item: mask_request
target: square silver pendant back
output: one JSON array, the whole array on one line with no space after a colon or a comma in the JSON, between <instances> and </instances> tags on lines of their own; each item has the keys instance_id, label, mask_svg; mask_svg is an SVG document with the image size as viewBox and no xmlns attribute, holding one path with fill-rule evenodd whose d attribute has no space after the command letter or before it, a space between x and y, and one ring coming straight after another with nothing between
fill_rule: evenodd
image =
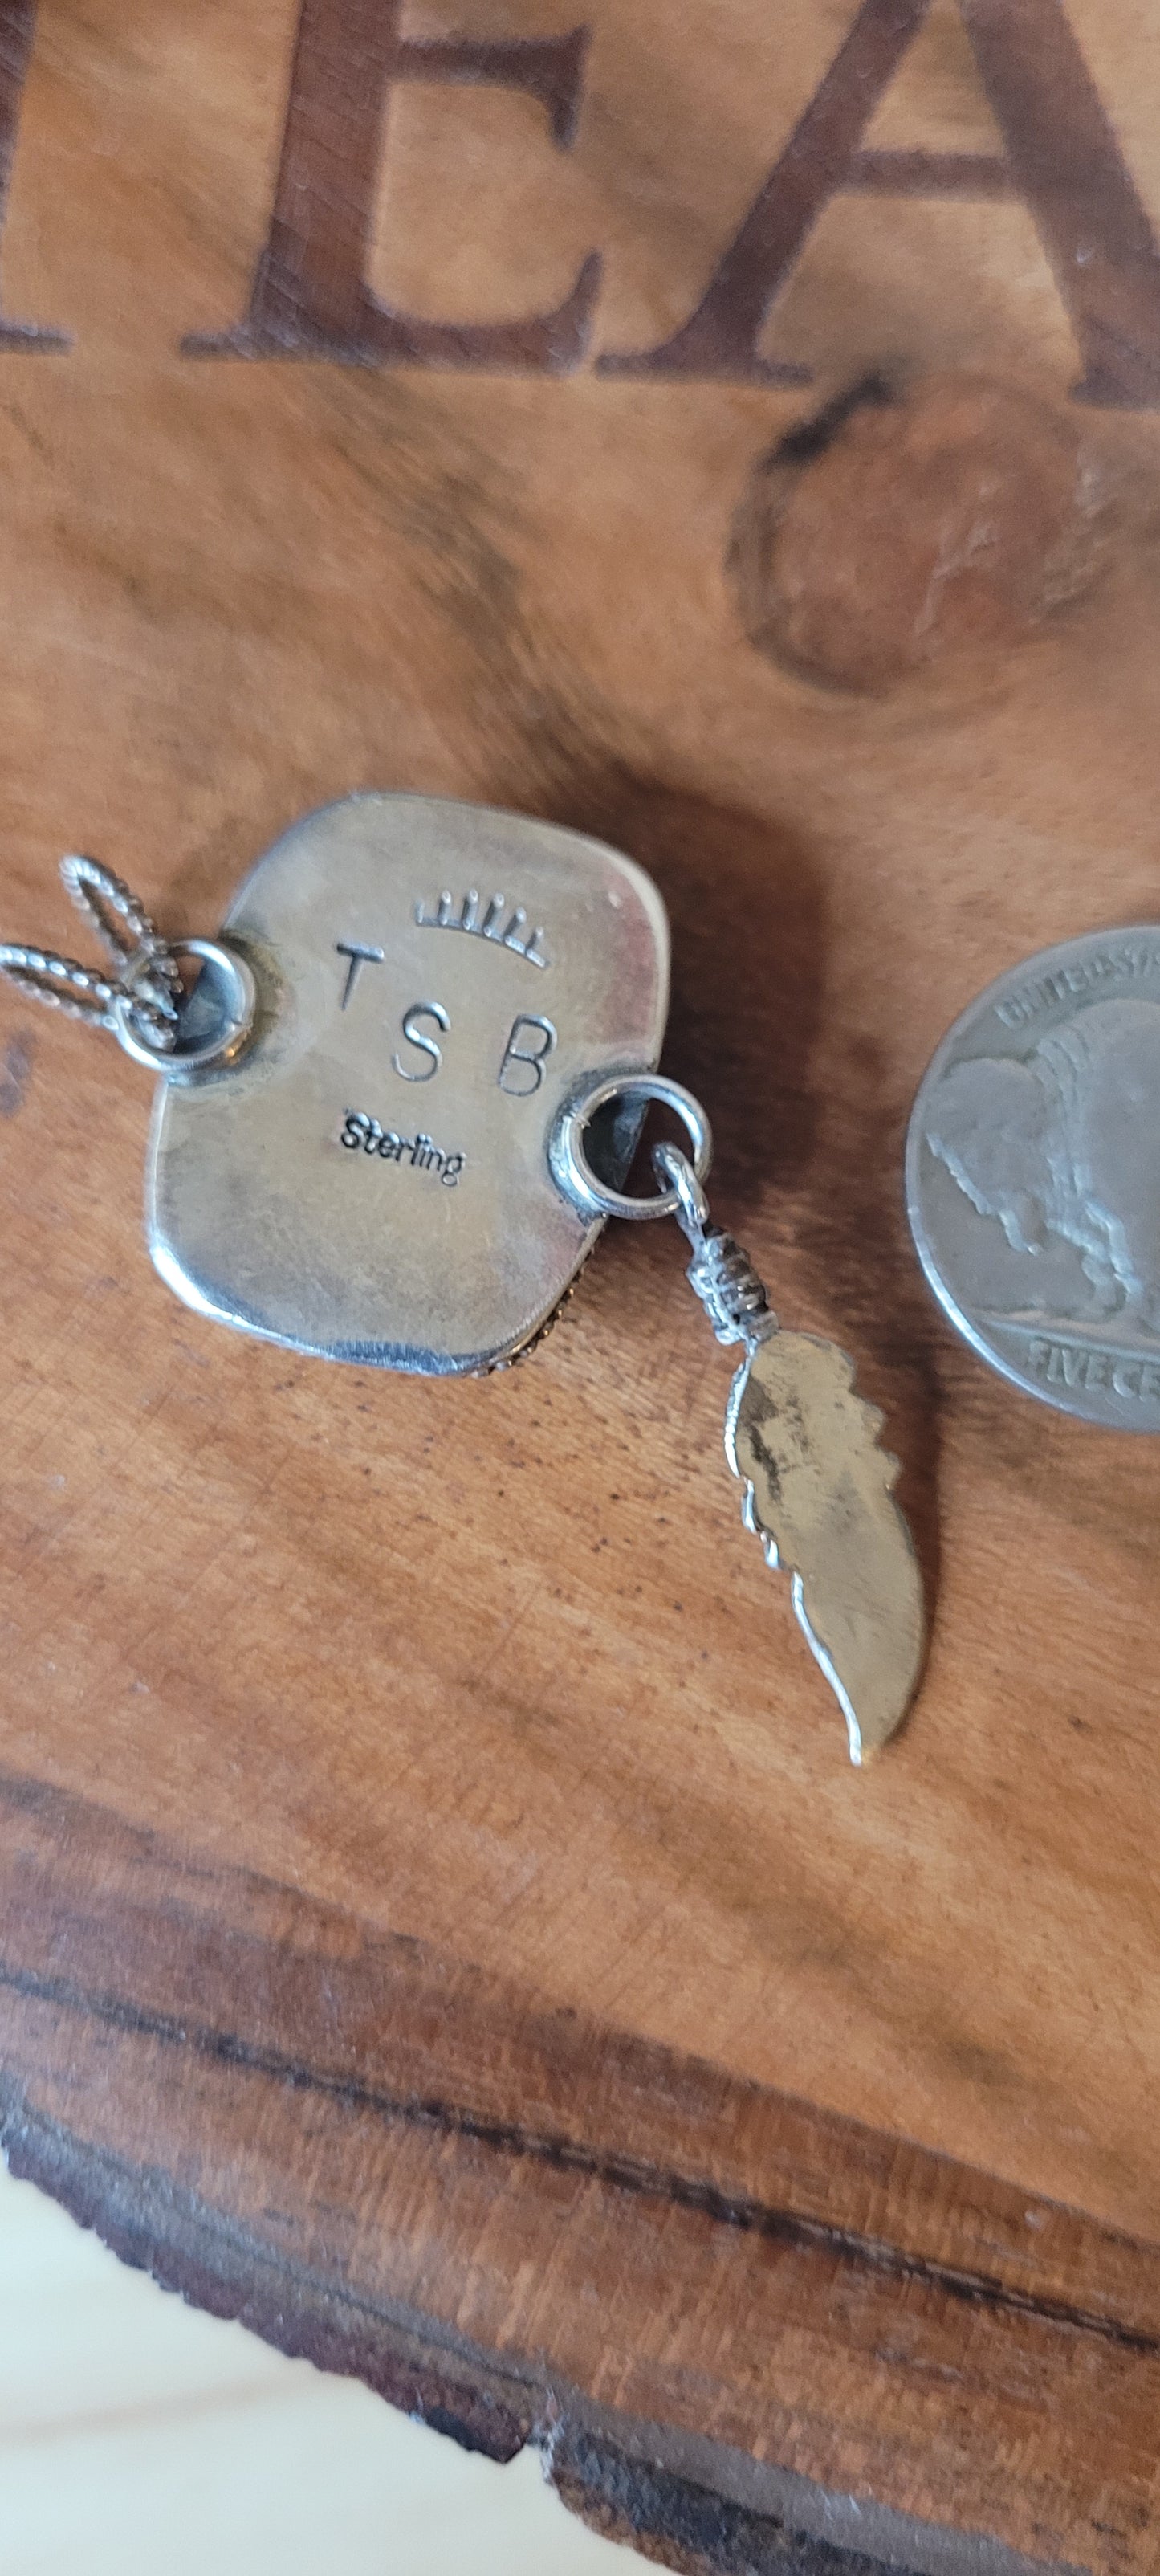
<instances>
[{"instance_id":1,"label":"square silver pendant back","mask_svg":"<svg viewBox=\"0 0 1160 2576\"><path fill-rule=\"evenodd\" d=\"M352 796L296 823L257 864L232 904L222 929L255 970L261 1003L257 1035L242 1060L190 1083L162 1082L154 1118L147 1193L149 1247L160 1273L189 1305L228 1324L314 1355L429 1373L484 1371L514 1357L548 1322L601 1229L562 1194L549 1165L548 1142L563 1104L603 1072L652 1069L659 1057L667 1012L669 940L663 903L647 875L617 851L570 830L449 800L371 793Z\"/></svg>"}]
</instances>

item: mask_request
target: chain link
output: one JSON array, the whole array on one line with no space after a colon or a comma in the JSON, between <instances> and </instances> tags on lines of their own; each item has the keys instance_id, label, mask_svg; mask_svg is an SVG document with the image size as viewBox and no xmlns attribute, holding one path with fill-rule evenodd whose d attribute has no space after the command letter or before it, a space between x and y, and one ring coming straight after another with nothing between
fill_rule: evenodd
<instances>
[{"instance_id":1,"label":"chain link","mask_svg":"<svg viewBox=\"0 0 1160 2576\"><path fill-rule=\"evenodd\" d=\"M61 863L61 879L72 902L97 932L118 971L111 977L56 952L16 943L0 943L0 970L22 991L63 1012L119 1035L125 1010L129 1011L149 1052L168 1054L176 1043L182 984L175 954L129 887L109 869L85 855L68 855Z\"/></svg>"}]
</instances>

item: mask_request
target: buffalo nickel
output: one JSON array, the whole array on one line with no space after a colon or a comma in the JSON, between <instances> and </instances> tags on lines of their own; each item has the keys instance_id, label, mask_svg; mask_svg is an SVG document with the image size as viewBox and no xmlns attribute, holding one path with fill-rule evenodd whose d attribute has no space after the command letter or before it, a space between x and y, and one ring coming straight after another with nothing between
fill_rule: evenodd
<instances>
[{"instance_id":1,"label":"buffalo nickel","mask_svg":"<svg viewBox=\"0 0 1160 2576\"><path fill-rule=\"evenodd\" d=\"M949 1317L979 1354L1021 1389L1079 1418L1117 1429L1160 1430L1160 926L1146 925L1082 937L1040 953L989 987L955 1023L930 1065L914 1104L907 1144L907 1199L911 1228L926 1277Z\"/></svg>"}]
</instances>

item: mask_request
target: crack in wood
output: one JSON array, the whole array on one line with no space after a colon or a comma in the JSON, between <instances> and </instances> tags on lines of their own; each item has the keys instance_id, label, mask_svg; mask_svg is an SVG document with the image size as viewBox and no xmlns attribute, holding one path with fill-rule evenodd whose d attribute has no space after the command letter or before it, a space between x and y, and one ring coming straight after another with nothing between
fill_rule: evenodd
<instances>
[{"instance_id":1,"label":"crack in wood","mask_svg":"<svg viewBox=\"0 0 1160 2576\"><path fill-rule=\"evenodd\" d=\"M561 2133L539 2133L516 2123L493 2120L437 2096L399 2095L251 2043L238 2034L133 2005L116 1996L92 1992L68 1979L40 1976L0 1960L0 1986L27 2000L74 2012L127 2035L194 2051L198 2056L313 2093L385 2121L422 2126L467 2139L493 2152L587 2175L619 2191L694 2211L714 2223L827 2254L841 2262L936 2290L956 2300L1103 2339L1123 2350L1149 2357L1160 2355L1160 2336L1061 2300L1017 2290L997 2278L908 2253L890 2243L764 2203L751 2196L730 2194L704 2177L588 2146Z\"/></svg>"}]
</instances>

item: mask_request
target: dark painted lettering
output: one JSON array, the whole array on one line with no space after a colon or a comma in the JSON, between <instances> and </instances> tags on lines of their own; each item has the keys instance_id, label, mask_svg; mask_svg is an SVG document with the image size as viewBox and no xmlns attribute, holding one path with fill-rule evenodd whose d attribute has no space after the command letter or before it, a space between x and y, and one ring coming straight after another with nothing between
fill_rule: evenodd
<instances>
[{"instance_id":1,"label":"dark painted lettering","mask_svg":"<svg viewBox=\"0 0 1160 2576\"><path fill-rule=\"evenodd\" d=\"M323 356L359 363L411 362L444 367L561 372L576 366L585 351L601 273L600 257L590 254L561 306L509 322L462 325L429 320L380 305L365 282L390 87L399 80L487 83L525 92L542 102L555 146L567 150L575 135L588 38L587 28L546 39L408 38L399 32L400 0L302 0L270 230L258 263L248 314L237 328L219 336L193 335L182 344L190 353Z\"/></svg>"},{"instance_id":2,"label":"dark painted lettering","mask_svg":"<svg viewBox=\"0 0 1160 2576\"><path fill-rule=\"evenodd\" d=\"M5 220L23 96L35 29L35 0L0 0L0 232ZM34 323L9 320L0 312L0 349L32 352L58 350L71 346L70 333Z\"/></svg>"},{"instance_id":3,"label":"dark painted lettering","mask_svg":"<svg viewBox=\"0 0 1160 2576\"><path fill-rule=\"evenodd\" d=\"M931 0L860 0L843 43L686 322L655 348L608 353L597 363L605 374L780 384L809 382L809 370L759 353L763 333L820 214L838 192L1023 200L1033 218L1082 353L1077 398L1116 407L1160 408L1160 246L1060 0L955 0L1003 146L998 154L870 149L864 140L873 115L930 11ZM552 145L566 151L576 137L590 31L582 25L561 36L404 35L401 0L301 0L270 224L245 317L227 332L186 338L186 351L536 372L573 370L587 349L602 267L598 252L589 253L562 304L505 322L447 323L382 305L366 277L391 90L403 81L494 85L530 96L542 108ZM35 0L0 0L0 228L2 233L35 23ZM0 316L0 349L34 352L69 346L67 332ZM523 953L543 966L533 930Z\"/></svg>"},{"instance_id":4,"label":"dark painted lettering","mask_svg":"<svg viewBox=\"0 0 1160 2576\"><path fill-rule=\"evenodd\" d=\"M863 0L849 34L686 324L653 350L606 355L598 364L605 374L741 380L771 384L808 381L808 371L759 357L757 343L824 205L840 190L995 197L1017 193L1031 211L1080 346L1084 372L1075 392L1088 402L1135 407L1160 406L1160 256L1153 231L1059 0L956 0L986 94L1004 139L1004 157L863 150L861 140L884 92L927 16L931 0Z\"/></svg>"}]
</instances>

